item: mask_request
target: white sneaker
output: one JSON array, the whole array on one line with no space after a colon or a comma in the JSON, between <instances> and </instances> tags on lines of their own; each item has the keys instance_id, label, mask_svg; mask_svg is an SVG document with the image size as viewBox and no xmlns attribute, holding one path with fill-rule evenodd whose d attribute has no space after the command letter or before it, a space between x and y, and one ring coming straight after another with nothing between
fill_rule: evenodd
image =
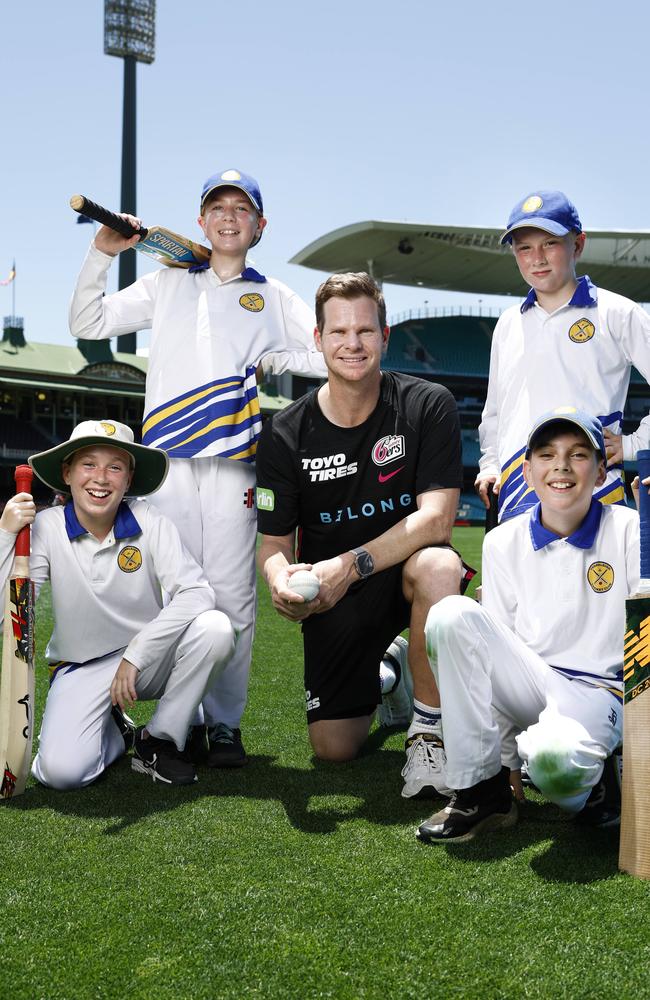
<instances>
[{"instance_id":1,"label":"white sneaker","mask_svg":"<svg viewBox=\"0 0 650 1000\"><path fill-rule=\"evenodd\" d=\"M382 660L388 660L398 677L398 681L394 689L388 694L382 696L382 701L377 710L377 720L380 726L405 728L410 724L413 713L413 684L408 662L408 642L400 635L391 643Z\"/></svg>"},{"instance_id":2,"label":"white sneaker","mask_svg":"<svg viewBox=\"0 0 650 1000\"><path fill-rule=\"evenodd\" d=\"M432 732L422 732L414 734L406 740L407 761L401 773L405 780L401 795L406 798L416 797L427 798L439 795L450 797L452 793L446 782L446 755L440 734Z\"/></svg>"}]
</instances>

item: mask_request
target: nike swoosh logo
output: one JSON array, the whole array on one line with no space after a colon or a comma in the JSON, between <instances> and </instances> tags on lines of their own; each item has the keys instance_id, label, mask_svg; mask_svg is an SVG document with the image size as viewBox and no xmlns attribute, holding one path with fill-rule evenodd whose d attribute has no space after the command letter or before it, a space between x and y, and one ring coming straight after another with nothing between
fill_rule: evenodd
<instances>
[{"instance_id":1,"label":"nike swoosh logo","mask_svg":"<svg viewBox=\"0 0 650 1000\"><path fill-rule=\"evenodd\" d=\"M444 810L449 814L455 813L462 816L469 817L475 815L478 811L478 806L471 807L467 809L462 809L454 806L452 807L448 807Z\"/></svg>"},{"instance_id":2,"label":"nike swoosh logo","mask_svg":"<svg viewBox=\"0 0 650 1000\"><path fill-rule=\"evenodd\" d=\"M403 470L404 467L400 467L400 468L389 473L385 475L379 472L378 479L379 483L384 483L389 480Z\"/></svg>"}]
</instances>

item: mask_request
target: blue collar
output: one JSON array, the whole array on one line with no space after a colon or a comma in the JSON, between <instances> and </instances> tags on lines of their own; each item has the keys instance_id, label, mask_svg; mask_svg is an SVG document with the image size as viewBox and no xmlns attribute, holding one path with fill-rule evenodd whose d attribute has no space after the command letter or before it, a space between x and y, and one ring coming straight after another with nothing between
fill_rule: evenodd
<instances>
[{"instance_id":1,"label":"blue collar","mask_svg":"<svg viewBox=\"0 0 650 1000\"><path fill-rule=\"evenodd\" d=\"M592 547L599 528L603 510L602 503L592 498L590 507L584 519L576 531L565 539L568 543L578 548L587 549ZM534 550L537 551L549 544L558 540L559 536L545 528L540 520L541 506L539 502L533 509L529 524L530 535Z\"/></svg>"},{"instance_id":2,"label":"blue collar","mask_svg":"<svg viewBox=\"0 0 650 1000\"><path fill-rule=\"evenodd\" d=\"M597 288L586 275L580 277L573 295L567 305L582 308L593 307L597 305ZM537 301L535 289L531 288L520 308L522 314L535 305Z\"/></svg>"},{"instance_id":3,"label":"blue collar","mask_svg":"<svg viewBox=\"0 0 650 1000\"><path fill-rule=\"evenodd\" d=\"M267 281L266 277L251 267L246 267L242 272L240 277L244 280L260 283L264 283ZM196 273L207 270L210 266L210 261L206 261L199 264L195 264L189 267L188 272L191 273Z\"/></svg>"},{"instance_id":4,"label":"blue collar","mask_svg":"<svg viewBox=\"0 0 650 1000\"><path fill-rule=\"evenodd\" d=\"M142 529L128 505L122 500L117 512L113 527L115 540L120 540L140 534ZM81 525L77 517L72 499L65 504L64 512L66 531L71 541L89 532Z\"/></svg>"}]
</instances>

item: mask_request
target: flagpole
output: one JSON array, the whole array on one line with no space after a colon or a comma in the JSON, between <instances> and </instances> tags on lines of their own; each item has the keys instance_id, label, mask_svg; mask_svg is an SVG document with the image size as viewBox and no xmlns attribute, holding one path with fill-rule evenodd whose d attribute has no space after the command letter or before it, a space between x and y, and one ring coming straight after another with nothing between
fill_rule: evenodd
<instances>
[{"instance_id":1,"label":"flagpole","mask_svg":"<svg viewBox=\"0 0 650 1000\"><path fill-rule=\"evenodd\" d=\"M13 262L14 279L12 282L12 317L16 317L15 304L15 293L16 279L15 258ZM15 323L15 319L12 319L12 325L16 324Z\"/></svg>"}]
</instances>

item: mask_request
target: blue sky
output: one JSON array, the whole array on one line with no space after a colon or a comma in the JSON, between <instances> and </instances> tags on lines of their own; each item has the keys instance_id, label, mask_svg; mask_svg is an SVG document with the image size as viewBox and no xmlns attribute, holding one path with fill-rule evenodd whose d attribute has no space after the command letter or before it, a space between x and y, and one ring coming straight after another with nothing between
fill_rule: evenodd
<instances>
[{"instance_id":1,"label":"blue sky","mask_svg":"<svg viewBox=\"0 0 650 1000\"><path fill-rule=\"evenodd\" d=\"M647 59L650 19L645 1L549 0L542 8L507 0L448 4L438 0L330 0L325 4L291 0L250 0L245 6L199 0L191 4L158 0L156 62L138 67L138 212L147 223L161 223L181 233L200 235L195 222L202 180L217 170L237 166L260 179L269 225L253 257L259 269L286 282L311 302L321 274L286 263L297 250L336 227L367 219L491 226L503 225L514 201L534 187L562 187L576 203L586 228L650 228ZM77 191L119 209L123 61L103 55L103 1L65 0L57 6L40 0L29 4L8 4L3 11L3 50L0 70L4 115L0 225L0 281L17 259L16 312L24 317L27 340L70 344L66 306L92 231L76 224L67 200ZM467 296L385 285L390 315L415 306L466 302ZM11 313L11 287L0 288L1 315ZM140 260L139 274L152 266Z\"/></svg>"}]
</instances>

